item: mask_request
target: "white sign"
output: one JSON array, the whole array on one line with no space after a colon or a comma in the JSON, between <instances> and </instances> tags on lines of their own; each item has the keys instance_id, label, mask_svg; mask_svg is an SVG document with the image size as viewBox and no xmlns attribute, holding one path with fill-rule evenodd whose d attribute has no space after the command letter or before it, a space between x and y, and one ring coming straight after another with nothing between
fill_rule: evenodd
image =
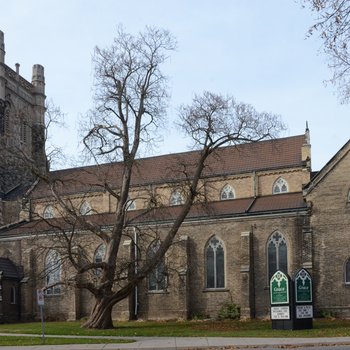
<instances>
[{"instance_id":1,"label":"white sign","mask_svg":"<svg viewBox=\"0 0 350 350\"><path fill-rule=\"evenodd\" d=\"M299 306L300 305L296 306L296 318L299 319L313 318L313 309L312 305L303 305Z\"/></svg>"},{"instance_id":2,"label":"white sign","mask_svg":"<svg viewBox=\"0 0 350 350\"><path fill-rule=\"evenodd\" d=\"M37 305L40 306L44 306L44 291L41 289L37 289Z\"/></svg>"},{"instance_id":3,"label":"white sign","mask_svg":"<svg viewBox=\"0 0 350 350\"><path fill-rule=\"evenodd\" d=\"M283 320L290 319L290 310L289 306L275 306L271 307L271 319L274 320Z\"/></svg>"}]
</instances>

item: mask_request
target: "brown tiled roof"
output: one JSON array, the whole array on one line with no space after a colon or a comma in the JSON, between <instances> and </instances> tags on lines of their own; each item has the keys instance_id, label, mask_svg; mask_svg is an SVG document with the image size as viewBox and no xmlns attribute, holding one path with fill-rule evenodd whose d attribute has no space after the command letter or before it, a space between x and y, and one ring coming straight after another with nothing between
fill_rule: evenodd
<instances>
[{"instance_id":1,"label":"brown tiled roof","mask_svg":"<svg viewBox=\"0 0 350 350\"><path fill-rule=\"evenodd\" d=\"M304 135L290 137L220 148L208 158L206 167L203 173L204 177L212 177L233 174L237 174L261 170L298 167L302 166L301 153L301 148L306 139ZM135 165L132 180L132 186L142 186L150 184L156 184L174 182L184 179L184 170L190 173L195 165L199 155L198 151L186 152L139 159ZM104 181L113 187L118 187L122 174L122 162L118 162L97 166L91 166L61 170L51 172L51 176L55 179L60 179L64 183L63 192L67 194L100 190ZM49 194L47 186L40 182L32 194L33 197L44 197Z\"/></svg>"},{"instance_id":2,"label":"brown tiled roof","mask_svg":"<svg viewBox=\"0 0 350 350\"><path fill-rule=\"evenodd\" d=\"M196 203L191 209L185 221L198 220L208 220L235 217L248 217L253 215L278 214L289 212L306 210L307 208L301 192L291 193L274 195L262 197L237 199L204 203ZM0 230L0 236L22 235L50 230L57 226L61 229L70 229L70 225L61 218L46 220L37 220L29 222L23 222L17 225ZM128 211L128 219L132 225L156 222L158 224L171 221L176 217L181 209L180 205L172 207L163 207L147 212L143 210ZM84 217L90 222L102 226L113 225L114 213L104 213L100 214L91 215Z\"/></svg>"}]
</instances>

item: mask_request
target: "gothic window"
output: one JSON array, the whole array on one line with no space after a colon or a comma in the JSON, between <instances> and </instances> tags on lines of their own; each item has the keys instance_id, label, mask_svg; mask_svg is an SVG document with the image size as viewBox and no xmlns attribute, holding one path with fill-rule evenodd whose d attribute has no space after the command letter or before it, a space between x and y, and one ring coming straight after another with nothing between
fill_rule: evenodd
<instances>
[{"instance_id":1,"label":"gothic window","mask_svg":"<svg viewBox=\"0 0 350 350\"><path fill-rule=\"evenodd\" d=\"M225 258L224 247L223 242L215 236L208 241L205 252L206 256L206 288L225 288Z\"/></svg>"},{"instance_id":2,"label":"gothic window","mask_svg":"<svg viewBox=\"0 0 350 350\"><path fill-rule=\"evenodd\" d=\"M95 252L94 258L94 262L97 263L101 263L103 260L105 256L106 248L105 244L100 244L102 245L99 245ZM97 268L95 271L95 274L98 276L100 276L102 271L101 268Z\"/></svg>"},{"instance_id":3,"label":"gothic window","mask_svg":"<svg viewBox=\"0 0 350 350\"><path fill-rule=\"evenodd\" d=\"M235 197L234 191L232 187L229 185L225 185L222 190L220 196L221 200L225 200L234 199Z\"/></svg>"},{"instance_id":4,"label":"gothic window","mask_svg":"<svg viewBox=\"0 0 350 350\"><path fill-rule=\"evenodd\" d=\"M163 257L162 259L148 276L148 290L151 291L162 291L166 289L167 285L167 277L165 265L165 258ZM159 240L155 240L149 247L147 253L147 257L148 259L152 259L158 250L160 246L160 242Z\"/></svg>"},{"instance_id":5,"label":"gothic window","mask_svg":"<svg viewBox=\"0 0 350 350\"><path fill-rule=\"evenodd\" d=\"M10 303L12 304L16 304L17 302L16 294L17 294L16 288L15 286L11 286L10 291Z\"/></svg>"},{"instance_id":6,"label":"gothic window","mask_svg":"<svg viewBox=\"0 0 350 350\"><path fill-rule=\"evenodd\" d=\"M45 265L46 290L46 294L48 295L61 294L61 286L58 284L61 280L61 258L60 253L55 250L50 250L46 256Z\"/></svg>"},{"instance_id":7,"label":"gothic window","mask_svg":"<svg viewBox=\"0 0 350 350\"><path fill-rule=\"evenodd\" d=\"M130 199L129 199L126 205L126 207L128 211L135 210L136 210L136 204L134 200Z\"/></svg>"},{"instance_id":8,"label":"gothic window","mask_svg":"<svg viewBox=\"0 0 350 350\"><path fill-rule=\"evenodd\" d=\"M173 191L170 197L170 205L173 206L179 205L183 204L184 201L181 192L178 190L174 190L176 191Z\"/></svg>"},{"instance_id":9,"label":"gothic window","mask_svg":"<svg viewBox=\"0 0 350 350\"><path fill-rule=\"evenodd\" d=\"M84 201L81 205L79 211L80 215L90 215L92 214L92 210L90 204L86 201Z\"/></svg>"},{"instance_id":10,"label":"gothic window","mask_svg":"<svg viewBox=\"0 0 350 350\"><path fill-rule=\"evenodd\" d=\"M268 276L270 281L273 274L278 270L283 271L281 272L287 273L288 268L287 261L287 244L286 240L283 235L279 232L274 232L270 237L267 244L268 256Z\"/></svg>"},{"instance_id":11,"label":"gothic window","mask_svg":"<svg viewBox=\"0 0 350 350\"><path fill-rule=\"evenodd\" d=\"M20 139L22 143L27 143L27 131L28 133L27 127L27 123L22 119L21 118L20 125Z\"/></svg>"},{"instance_id":12,"label":"gothic window","mask_svg":"<svg viewBox=\"0 0 350 350\"><path fill-rule=\"evenodd\" d=\"M344 274L345 282L346 284L350 284L350 258L346 261Z\"/></svg>"},{"instance_id":13,"label":"gothic window","mask_svg":"<svg viewBox=\"0 0 350 350\"><path fill-rule=\"evenodd\" d=\"M281 177L275 181L275 182L273 186L273 194L277 194L284 193L288 192L288 183Z\"/></svg>"},{"instance_id":14,"label":"gothic window","mask_svg":"<svg viewBox=\"0 0 350 350\"><path fill-rule=\"evenodd\" d=\"M49 205L45 207L43 214L43 218L45 219L49 219L54 217L54 210L52 206L50 205Z\"/></svg>"}]
</instances>

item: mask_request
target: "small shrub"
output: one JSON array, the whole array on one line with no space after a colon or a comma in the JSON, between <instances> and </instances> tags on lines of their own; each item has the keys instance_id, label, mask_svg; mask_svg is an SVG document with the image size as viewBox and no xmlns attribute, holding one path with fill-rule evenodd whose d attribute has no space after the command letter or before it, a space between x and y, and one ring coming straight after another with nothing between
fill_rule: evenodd
<instances>
[{"instance_id":1,"label":"small shrub","mask_svg":"<svg viewBox=\"0 0 350 350\"><path fill-rule=\"evenodd\" d=\"M240 317L240 310L238 306L234 303L231 301L229 302L225 302L221 307L218 313L218 318L219 320L230 319L239 319Z\"/></svg>"}]
</instances>

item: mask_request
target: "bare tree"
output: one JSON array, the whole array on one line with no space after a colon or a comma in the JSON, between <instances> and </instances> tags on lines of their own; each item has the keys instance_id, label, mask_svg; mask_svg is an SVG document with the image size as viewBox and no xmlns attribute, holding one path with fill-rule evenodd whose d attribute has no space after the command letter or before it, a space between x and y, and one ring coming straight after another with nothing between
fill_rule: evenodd
<instances>
[{"instance_id":1,"label":"bare tree","mask_svg":"<svg viewBox=\"0 0 350 350\"><path fill-rule=\"evenodd\" d=\"M329 58L329 68L333 71L333 75L330 81L338 86L340 100L345 103L349 102L350 96L350 53L349 49L350 31L350 3L346 0L302 0L303 5L308 7L317 14L316 23L310 28L309 33L311 35L317 31L324 43L323 50Z\"/></svg>"},{"instance_id":2,"label":"bare tree","mask_svg":"<svg viewBox=\"0 0 350 350\"><path fill-rule=\"evenodd\" d=\"M202 174L212 155L220 146L245 142L252 142L276 136L285 127L278 116L268 113L258 113L249 105L235 102L233 98L206 92L195 97L192 104L180 108L180 126L193 140L196 151L186 163L186 158L179 166L178 184L185 199L166 230L160 234L156 228L138 228L137 223L138 217L133 217L128 210L133 175L138 171L138 154L140 147L152 143L164 116L168 95L165 77L160 68L168 57L168 53L175 49L175 41L168 31L148 27L136 37L126 33L120 27L111 47L104 49L96 48L94 57L95 69L95 109L89 113L89 122L84 142L89 152L97 162L108 159L118 160L112 174L106 175L106 165L100 165L89 169L100 179L91 185L91 192L99 189L108 192L115 200L115 208L105 221L103 215L84 215L77 209L81 203L70 201L63 195L67 179L56 178L53 173L41 178L50 186L53 201L60 212L60 218L53 220L43 220L58 234L56 240L50 242L50 247L56 246L61 252L72 273L67 283L72 286L89 290L94 296L95 304L89 317L84 326L90 328L113 328L111 312L114 305L126 298L141 281L150 274L161 261L176 239L176 235L195 201L200 200ZM150 192L147 196L149 206L138 215L157 220L165 208L159 205L159 200ZM122 254L122 239L128 236L140 253L132 257ZM96 262L91 255L91 246L97 240L104 245L104 257ZM159 237L159 243L151 255L145 256L145 247L150 238ZM136 243L133 234L137 229L140 237ZM91 233L90 238L80 236L82 231ZM137 269L131 268L137 262Z\"/></svg>"}]
</instances>

